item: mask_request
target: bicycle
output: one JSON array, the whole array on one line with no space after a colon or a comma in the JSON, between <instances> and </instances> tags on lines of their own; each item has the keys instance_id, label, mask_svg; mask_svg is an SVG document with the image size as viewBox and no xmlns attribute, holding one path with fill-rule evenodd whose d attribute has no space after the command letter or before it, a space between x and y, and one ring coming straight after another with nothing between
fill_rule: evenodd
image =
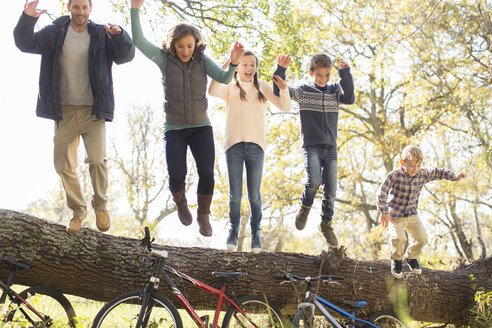
<instances>
[{"instance_id":1,"label":"bicycle","mask_svg":"<svg viewBox=\"0 0 492 328\"><path fill-rule=\"evenodd\" d=\"M14 327L29 325L28 327L38 328L47 327L75 327L76 321L76 317L75 312L71 304L66 297L51 287L39 286L31 287L18 294L11 288L15 274L21 270L27 270L33 268L30 265L14 261L10 259L1 257L0 261L4 262L12 269L6 282L0 281L0 288L2 292L0 299L0 304L5 304L8 295L10 303L6 308L6 312L0 310L0 323L12 323Z\"/></svg>"},{"instance_id":2,"label":"bicycle","mask_svg":"<svg viewBox=\"0 0 492 328\"><path fill-rule=\"evenodd\" d=\"M312 282L320 280L327 283L333 283L338 280L343 280L344 276L324 275L316 277L303 277L289 273L282 276L275 277L275 279L284 280L280 283L293 283L297 293L298 291L296 282L301 281L299 285L305 283L307 284L304 301L299 300L298 309L293 318L292 323L292 328L322 328L326 327L345 328L405 328L402 322L393 313L384 311L374 314L368 320L364 320L355 316L356 310L360 309L367 305L367 301L354 301L344 300L343 303L354 310L351 312L346 311L312 292ZM339 322L333 316L325 307L329 309L335 311L343 317L343 321ZM320 315L315 313L316 308L322 314Z\"/></svg>"},{"instance_id":3,"label":"bicycle","mask_svg":"<svg viewBox=\"0 0 492 328\"><path fill-rule=\"evenodd\" d=\"M164 262L168 257L168 251L155 249L151 245L154 239L151 240L149 230L145 227L145 236L140 243L150 251L153 264L153 273L143 290L130 291L114 298L105 305L98 313L91 328L128 328L132 327L143 328L150 327L183 328L181 317L176 308L168 299L158 293L160 275L198 327L203 328L217 328L223 301L229 305L222 322L222 328L237 327L253 327L257 328L276 327L286 327L284 317L275 307L271 305L265 297L252 295L241 297L234 301L225 295L226 281L243 278L243 274L239 272L212 272L212 276L221 278L222 282L220 289L214 288L196 279L177 270ZM209 326L209 315L200 317L173 281L171 276L176 276L198 288L202 289L218 297L216 308L212 322Z\"/></svg>"}]
</instances>

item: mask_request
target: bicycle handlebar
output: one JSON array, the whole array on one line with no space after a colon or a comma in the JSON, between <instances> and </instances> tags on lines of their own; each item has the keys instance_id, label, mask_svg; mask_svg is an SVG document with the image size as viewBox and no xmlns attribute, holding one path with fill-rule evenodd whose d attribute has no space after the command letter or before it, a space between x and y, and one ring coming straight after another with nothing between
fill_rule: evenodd
<instances>
[{"instance_id":1,"label":"bicycle handlebar","mask_svg":"<svg viewBox=\"0 0 492 328\"><path fill-rule=\"evenodd\" d=\"M291 282L295 280L300 281L315 281L320 280L327 281L344 280L344 276L328 275L322 275L315 277L306 276L306 277L296 275L291 273L288 273L283 275L277 276L275 276L274 279L287 281L291 281Z\"/></svg>"}]
</instances>

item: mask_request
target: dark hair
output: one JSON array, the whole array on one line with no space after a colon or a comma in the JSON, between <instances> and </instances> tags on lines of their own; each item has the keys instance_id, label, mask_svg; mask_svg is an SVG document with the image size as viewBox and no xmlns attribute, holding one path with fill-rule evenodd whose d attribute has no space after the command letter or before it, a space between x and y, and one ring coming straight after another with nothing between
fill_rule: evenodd
<instances>
[{"instance_id":1,"label":"dark hair","mask_svg":"<svg viewBox=\"0 0 492 328\"><path fill-rule=\"evenodd\" d=\"M176 56L175 47L175 43L184 36L191 35L195 38L195 49L201 46L203 42L202 43L202 38L200 33L198 29L192 25L187 23L181 22L183 23L178 23L168 31L166 38L162 45L167 51Z\"/></svg>"},{"instance_id":2,"label":"dark hair","mask_svg":"<svg viewBox=\"0 0 492 328\"><path fill-rule=\"evenodd\" d=\"M258 92L258 100L263 103L264 103L268 100L266 98L260 90L259 88L258 75L257 71L256 70L253 79L254 84ZM242 88L237 78L237 70L234 74L235 85L240 89L240 97L242 101L246 101L246 93ZM251 56L255 57L256 67L258 67L258 59L255 54L251 51L250 52L249 50L244 52L242 56Z\"/></svg>"},{"instance_id":3,"label":"dark hair","mask_svg":"<svg viewBox=\"0 0 492 328\"><path fill-rule=\"evenodd\" d=\"M92 0L88 0L90 5L91 7L92 5ZM72 0L69 0L69 5L71 5Z\"/></svg>"},{"instance_id":4,"label":"dark hair","mask_svg":"<svg viewBox=\"0 0 492 328\"><path fill-rule=\"evenodd\" d=\"M314 55L311 59L310 66L310 70L313 71L317 68L320 67L327 67L331 68L332 66L332 61L330 57L326 54L322 53L323 54L318 54Z\"/></svg>"}]
</instances>

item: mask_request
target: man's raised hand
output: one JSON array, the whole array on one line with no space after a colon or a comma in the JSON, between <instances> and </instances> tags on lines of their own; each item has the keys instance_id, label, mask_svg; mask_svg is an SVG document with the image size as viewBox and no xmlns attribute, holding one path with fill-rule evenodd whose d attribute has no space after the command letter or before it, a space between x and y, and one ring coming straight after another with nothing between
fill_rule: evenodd
<instances>
[{"instance_id":1,"label":"man's raised hand","mask_svg":"<svg viewBox=\"0 0 492 328\"><path fill-rule=\"evenodd\" d=\"M29 16L37 18L41 16L43 14L47 12L47 10L45 9L40 11L36 9L39 2L39 0L37 0L35 1L27 2L24 6L24 13Z\"/></svg>"},{"instance_id":2,"label":"man's raised hand","mask_svg":"<svg viewBox=\"0 0 492 328\"><path fill-rule=\"evenodd\" d=\"M121 34L122 32L122 30L120 26L115 24L107 23L109 24L104 25L104 27L108 33L112 36Z\"/></svg>"}]
</instances>

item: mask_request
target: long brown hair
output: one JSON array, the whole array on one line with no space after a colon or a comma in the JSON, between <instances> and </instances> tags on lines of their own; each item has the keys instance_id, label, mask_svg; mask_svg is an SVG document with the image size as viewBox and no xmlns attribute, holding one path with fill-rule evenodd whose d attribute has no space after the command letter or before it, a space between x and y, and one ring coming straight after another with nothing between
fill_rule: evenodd
<instances>
[{"instance_id":1,"label":"long brown hair","mask_svg":"<svg viewBox=\"0 0 492 328\"><path fill-rule=\"evenodd\" d=\"M176 56L175 45L178 40L185 36L190 35L194 36L195 42L195 50L203 45L203 43L200 31L194 26L185 22L181 22L172 27L168 32L165 40L162 45L167 51Z\"/></svg>"},{"instance_id":2,"label":"long brown hair","mask_svg":"<svg viewBox=\"0 0 492 328\"><path fill-rule=\"evenodd\" d=\"M258 75L257 71L256 69L253 79L254 84L258 92L258 100L264 104L267 100L263 93L261 92L259 88L259 84L257 75ZM242 88L237 77L237 70L234 74L235 85L240 89L240 97L242 101L246 101L247 100L246 95L246 93ZM253 56L255 59L256 64L256 68L258 68L258 59L255 54L251 51L248 50L243 53L243 56Z\"/></svg>"}]
</instances>

